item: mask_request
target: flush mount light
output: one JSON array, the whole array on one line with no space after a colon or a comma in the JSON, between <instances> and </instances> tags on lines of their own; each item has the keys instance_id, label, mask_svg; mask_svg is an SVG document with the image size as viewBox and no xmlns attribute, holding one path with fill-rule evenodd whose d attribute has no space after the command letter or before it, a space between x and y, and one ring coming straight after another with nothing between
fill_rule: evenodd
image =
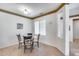
<instances>
[{"instance_id":1,"label":"flush mount light","mask_svg":"<svg viewBox=\"0 0 79 59\"><path fill-rule=\"evenodd\" d=\"M24 14L28 14L29 12L26 8L23 10Z\"/></svg>"},{"instance_id":2,"label":"flush mount light","mask_svg":"<svg viewBox=\"0 0 79 59\"><path fill-rule=\"evenodd\" d=\"M24 10L27 11L27 9Z\"/></svg>"},{"instance_id":3,"label":"flush mount light","mask_svg":"<svg viewBox=\"0 0 79 59\"><path fill-rule=\"evenodd\" d=\"M19 9L19 10L25 14L28 14L32 12L33 11L29 8L24 6L20 6Z\"/></svg>"}]
</instances>

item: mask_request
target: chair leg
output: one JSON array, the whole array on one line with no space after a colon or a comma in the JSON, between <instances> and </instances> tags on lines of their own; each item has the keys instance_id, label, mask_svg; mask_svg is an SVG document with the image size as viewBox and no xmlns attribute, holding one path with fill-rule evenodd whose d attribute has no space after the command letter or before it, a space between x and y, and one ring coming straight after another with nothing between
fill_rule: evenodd
<instances>
[{"instance_id":1,"label":"chair leg","mask_svg":"<svg viewBox=\"0 0 79 59\"><path fill-rule=\"evenodd\" d=\"M33 43L31 46L31 53L33 49Z\"/></svg>"},{"instance_id":2,"label":"chair leg","mask_svg":"<svg viewBox=\"0 0 79 59\"><path fill-rule=\"evenodd\" d=\"M24 54L25 52L26 46L24 46Z\"/></svg>"},{"instance_id":3,"label":"chair leg","mask_svg":"<svg viewBox=\"0 0 79 59\"><path fill-rule=\"evenodd\" d=\"M31 46L31 51L29 52L32 52L32 48Z\"/></svg>"},{"instance_id":4,"label":"chair leg","mask_svg":"<svg viewBox=\"0 0 79 59\"><path fill-rule=\"evenodd\" d=\"M18 48L19 50L20 48L20 42Z\"/></svg>"},{"instance_id":5,"label":"chair leg","mask_svg":"<svg viewBox=\"0 0 79 59\"><path fill-rule=\"evenodd\" d=\"M39 47L39 42L37 42L37 46Z\"/></svg>"},{"instance_id":6,"label":"chair leg","mask_svg":"<svg viewBox=\"0 0 79 59\"><path fill-rule=\"evenodd\" d=\"M32 45L32 50L34 47L34 42Z\"/></svg>"}]
</instances>

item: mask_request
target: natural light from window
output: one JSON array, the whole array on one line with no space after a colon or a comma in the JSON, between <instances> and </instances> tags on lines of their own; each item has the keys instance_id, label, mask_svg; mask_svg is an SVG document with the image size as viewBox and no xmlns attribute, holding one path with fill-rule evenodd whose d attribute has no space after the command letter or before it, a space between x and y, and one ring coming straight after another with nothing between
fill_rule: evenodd
<instances>
[{"instance_id":1,"label":"natural light from window","mask_svg":"<svg viewBox=\"0 0 79 59\"><path fill-rule=\"evenodd\" d=\"M35 21L34 26L35 24L35 34L46 35L46 20L41 20L39 21Z\"/></svg>"}]
</instances>

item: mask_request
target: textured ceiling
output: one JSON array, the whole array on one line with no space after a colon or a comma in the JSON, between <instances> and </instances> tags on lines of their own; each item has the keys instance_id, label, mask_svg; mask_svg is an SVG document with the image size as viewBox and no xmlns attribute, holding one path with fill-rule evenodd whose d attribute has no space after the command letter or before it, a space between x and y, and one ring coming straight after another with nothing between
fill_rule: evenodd
<instances>
[{"instance_id":1,"label":"textured ceiling","mask_svg":"<svg viewBox=\"0 0 79 59\"><path fill-rule=\"evenodd\" d=\"M42 14L48 13L48 12L52 11L58 8L61 5L61 3L0 3L0 9L4 10L6 12L6 11L9 11L9 12L14 12L11 14L15 13L19 15L22 15L22 17L25 17L26 16L26 18L33 18L37 16L42 15ZM69 4L69 13L70 15L79 14L79 3L71 3ZM25 8L24 11L23 8ZM24 13L25 10L25 13ZM6 11L5 10L6 10ZM27 12L27 13L26 12Z\"/></svg>"},{"instance_id":2,"label":"textured ceiling","mask_svg":"<svg viewBox=\"0 0 79 59\"><path fill-rule=\"evenodd\" d=\"M60 4L56 3L0 3L0 8L5 10L13 12L26 16L30 17L34 17L44 13L46 13L57 8ZM24 8L29 9L29 11L26 15L24 12L25 11L20 11Z\"/></svg>"}]
</instances>

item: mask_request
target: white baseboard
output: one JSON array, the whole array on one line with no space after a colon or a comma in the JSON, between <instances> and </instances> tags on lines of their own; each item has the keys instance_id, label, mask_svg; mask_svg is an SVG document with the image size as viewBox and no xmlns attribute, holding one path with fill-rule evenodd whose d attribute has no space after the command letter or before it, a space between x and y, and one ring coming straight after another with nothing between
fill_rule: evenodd
<instances>
[{"instance_id":1,"label":"white baseboard","mask_svg":"<svg viewBox=\"0 0 79 59\"><path fill-rule=\"evenodd\" d=\"M0 46L0 49L8 47L14 45L18 44L18 42L13 42L13 43L2 46ZM56 47L52 44L47 42L41 42L41 41L39 42L47 45L52 46L56 48L64 54L60 49Z\"/></svg>"},{"instance_id":2,"label":"white baseboard","mask_svg":"<svg viewBox=\"0 0 79 59\"><path fill-rule=\"evenodd\" d=\"M52 46L59 50L60 52L64 54L63 50L62 52L61 49L58 48L52 44L47 42L41 42L41 41L39 42L47 45Z\"/></svg>"},{"instance_id":3,"label":"white baseboard","mask_svg":"<svg viewBox=\"0 0 79 59\"><path fill-rule=\"evenodd\" d=\"M12 42L14 43L3 45L4 46L0 46L0 49L5 48L11 46L18 44L18 42Z\"/></svg>"}]
</instances>

